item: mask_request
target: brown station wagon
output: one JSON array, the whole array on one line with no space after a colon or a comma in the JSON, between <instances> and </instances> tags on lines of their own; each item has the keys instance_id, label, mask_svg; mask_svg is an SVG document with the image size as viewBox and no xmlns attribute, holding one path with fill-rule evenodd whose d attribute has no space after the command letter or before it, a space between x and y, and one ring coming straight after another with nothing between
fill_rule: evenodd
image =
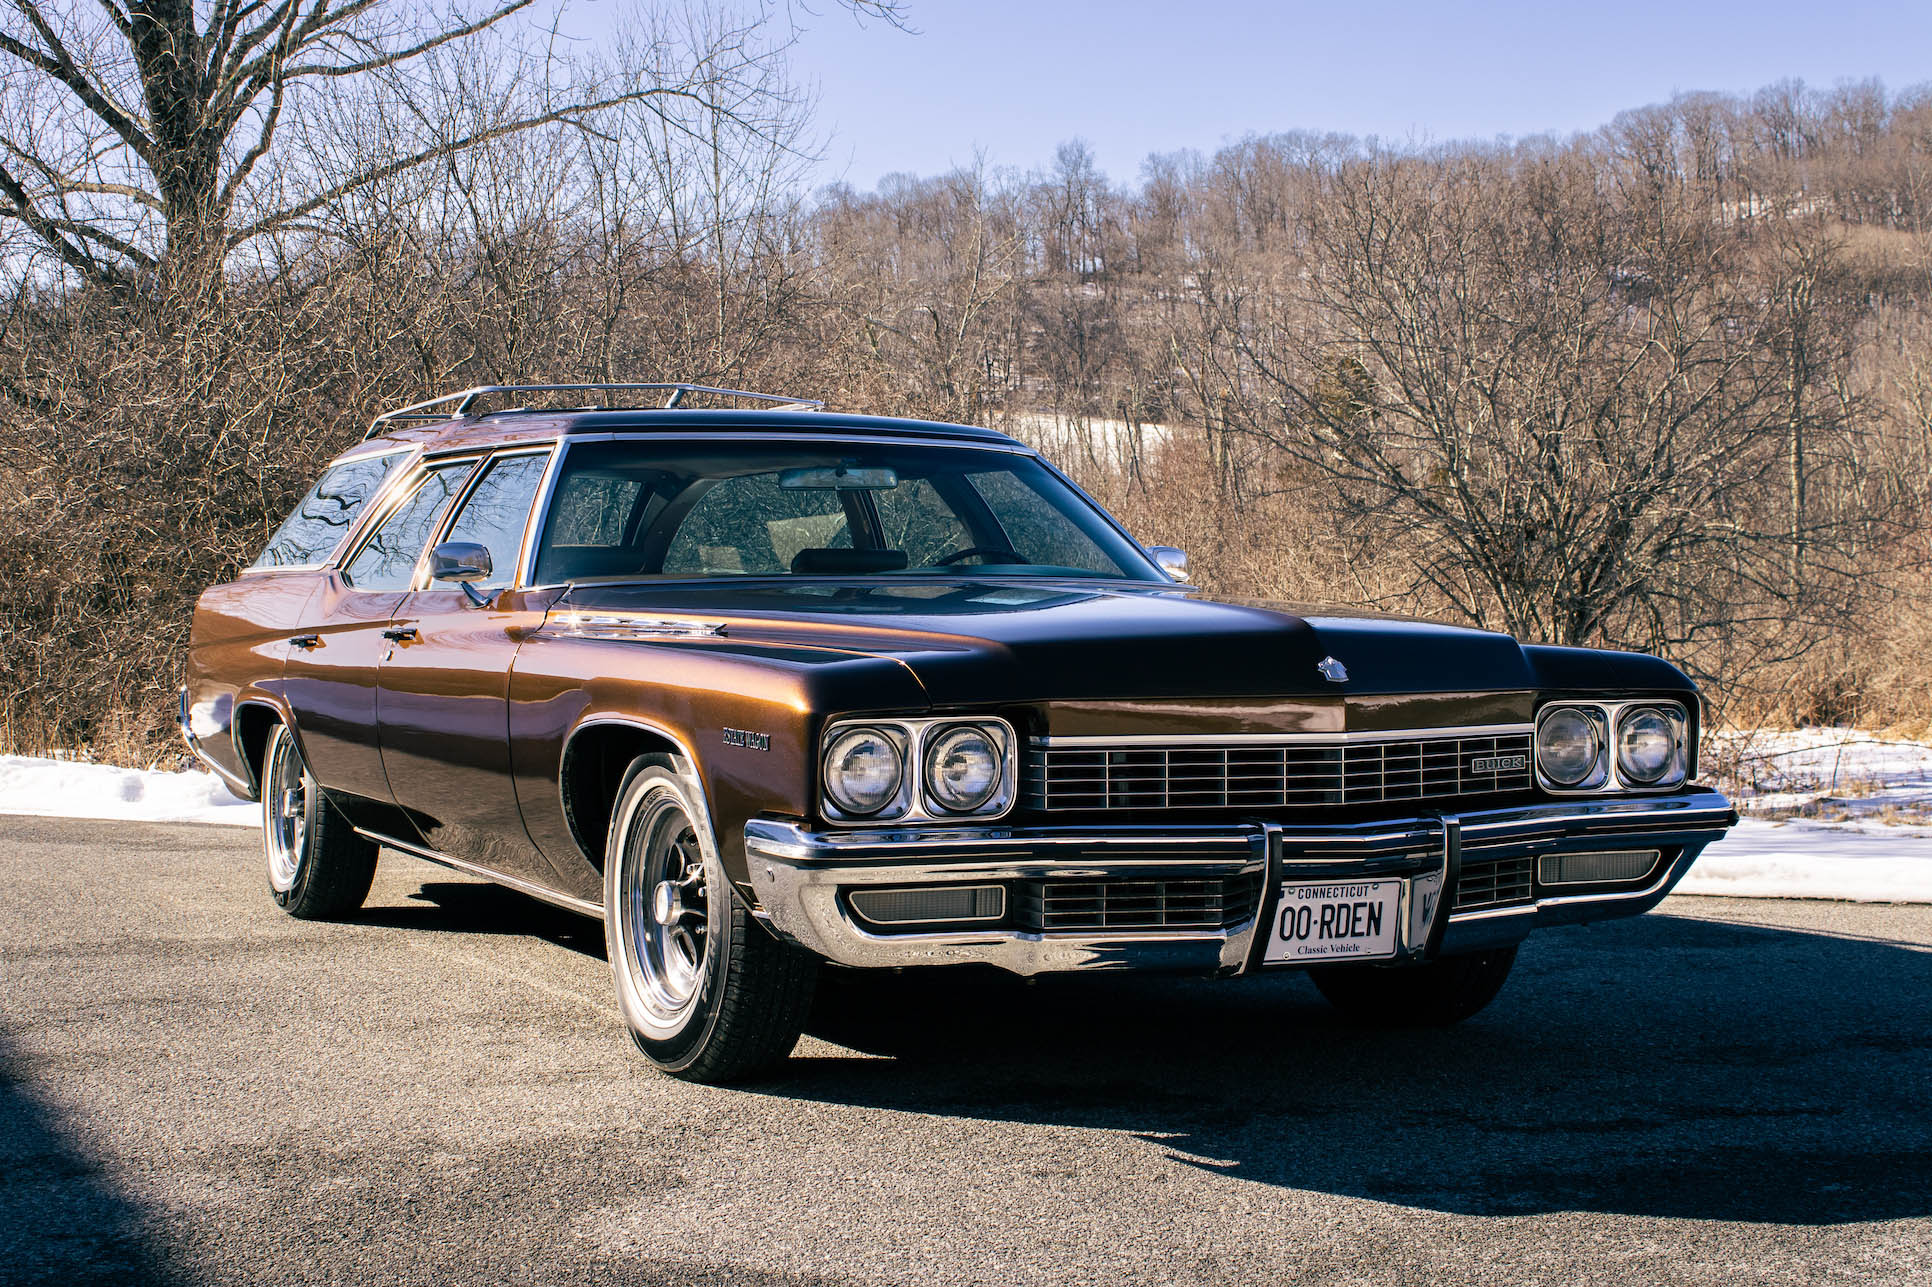
<instances>
[{"instance_id":1,"label":"brown station wagon","mask_svg":"<svg viewBox=\"0 0 1932 1287\"><path fill-rule=\"evenodd\" d=\"M1230 975L1302 967L1342 1010L1387 1023L1451 1023L1493 998L1531 929L1645 912L1736 819L1724 797L1694 784L1700 702L1683 673L1652 656L1528 645L1494 633L1367 614L1209 600L1188 587L1180 551L1143 546L1034 450L989 429L828 413L801 400L675 385L476 388L386 414L326 471L248 570L200 598L180 710L188 745L237 791L261 802L271 895L296 917L343 917L362 905L382 847L476 874L603 922L617 994L637 1046L661 1068L704 1081L742 1076L784 1059L799 1036L822 963L868 969L981 963L1020 974L1128 969ZM485 401L563 395L653 405L480 412ZM690 409L695 397L765 409Z\"/></svg>"}]
</instances>

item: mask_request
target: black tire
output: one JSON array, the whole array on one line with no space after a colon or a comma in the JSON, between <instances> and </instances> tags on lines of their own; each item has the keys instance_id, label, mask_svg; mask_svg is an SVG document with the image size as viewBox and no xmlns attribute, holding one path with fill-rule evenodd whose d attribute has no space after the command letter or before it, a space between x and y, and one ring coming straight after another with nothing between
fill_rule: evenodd
<instances>
[{"instance_id":1,"label":"black tire","mask_svg":"<svg viewBox=\"0 0 1932 1287\"><path fill-rule=\"evenodd\" d=\"M354 832L345 817L329 803L302 759L292 732L279 723L270 731L261 766L264 853L268 864L270 894L291 916L307 920L325 920L345 917L362 907L371 886L380 847Z\"/></svg>"},{"instance_id":2,"label":"black tire","mask_svg":"<svg viewBox=\"0 0 1932 1287\"><path fill-rule=\"evenodd\" d=\"M1312 980L1330 1004L1343 1013L1360 1021L1391 1027L1447 1027L1467 1019L1486 1007L1499 993L1513 966L1518 949L1510 948L1445 957L1414 967L1328 966L1310 970Z\"/></svg>"},{"instance_id":3,"label":"black tire","mask_svg":"<svg viewBox=\"0 0 1932 1287\"><path fill-rule=\"evenodd\" d=\"M810 1013L818 972L817 958L778 939L751 915L724 875L700 793L682 768L667 755L646 755L632 762L617 792L605 854L606 943L619 1003L636 1046L659 1068L687 1080L716 1084L747 1079L772 1070L791 1054Z\"/></svg>"}]
</instances>

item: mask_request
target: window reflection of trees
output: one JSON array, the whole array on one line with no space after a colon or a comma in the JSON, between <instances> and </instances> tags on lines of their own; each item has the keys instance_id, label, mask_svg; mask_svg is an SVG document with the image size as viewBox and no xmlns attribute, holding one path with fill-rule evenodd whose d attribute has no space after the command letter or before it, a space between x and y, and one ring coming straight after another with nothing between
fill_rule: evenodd
<instances>
[{"instance_id":1,"label":"window reflection of trees","mask_svg":"<svg viewBox=\"0 0 1932 1287\"><path fill-rule=\"evenodd\" d=\"M766 574L787 572L800 549L852 547L843 504L835 491L780 489L775 472L722 479L694 506L669 545L662 569L668 574L736 572Z\"/></svg>"},{"instance_id":2,"label":"window reflection of trees","mask_svg":"<svg viewBox=\"0 0 1932 1287\"><path fill-rule=\"evenodd\" d=\"M378 529L345 569L348 581L357 588L368 590L407 589L417 563L435 523L469 469L467 464L435 471Z\"/></svg>"},{"instance_id":3,"label":"window reflection of trees","mask_svg":"<svg viewBox=\"0 0 1932 1287\"><path fill-rule=\"evenodd\" d=\"M284 522L253 565L258 568L302 566L315 563L333 549L373 494L403 457L400 452L383 456L348 462L327 471Z\"/></svg>"},{"instance_id":4,"label":"window reflection of trees","mask_svg":"<svg viewBox=\"0 0 1932 1287\"><path fill-rule=\"evenodd\" d=\"M905 550L911 567L929 566L948 553L977 544L965 524L929 480L902 478L897 487L872 493L875 499L885 548Z\"/></svg>"},{"instance_id":5,"label":"window reflection of trees","mask_svg":"<svg viewBox=\"0 0 1932 1287\"><path fill-rule=\"evenodd\" d=\"M520 548L529 510L547 458L533 455L508 458L494 463L472 491L452 525L447 540L481 544L490 550L493 574L483 585L500 586L509 584Z\"/></svg>"}]
</instances>

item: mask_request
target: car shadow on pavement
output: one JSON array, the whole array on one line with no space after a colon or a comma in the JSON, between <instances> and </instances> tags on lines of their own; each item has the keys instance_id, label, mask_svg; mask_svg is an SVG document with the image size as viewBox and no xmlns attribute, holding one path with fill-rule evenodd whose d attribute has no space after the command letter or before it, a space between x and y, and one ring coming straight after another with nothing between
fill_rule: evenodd
<instances>
[{"instance_id":1,"label":"car shadow on pavement","mask_svg":"<svg viewBox=\"0 0 1932 1287\"><path fill-rule=\"evenodd\" d=\"M419 931L535 937L586 955L603 957L606 946L601 922L553 906L502 886L477 881L426 882L404 904L366 907L351 917L349 923Z\"/></svg>"},{"instance_id":2,"label":"car shadow on pavement","mask_svg":"<svg viewBox=\"0 0 1932 1287\"><path fill-rule=\"evenodd\" d=\"M1173 1161L1257 1182L1468 1214L1504 1216L1566 1211L1817 1225L1932 1215L1932 952L1910 945L1659 915L1532 938L1497 1003L1456 1030L1381 1031L1341 1020L1299 975L1274 975L1230 982L1081 978L1024 983L999 974L829 975L812 1023L815 1035L863 1054L799 1058L757 1093L953 1117L1130 1132L1158 1145Z\"/></svg>"},{"instance_id":3,"label":"car shadow on pavement","mask_svg":"<svg viewBox=\"0 0 1932 1287\"><path fill-rule=\"evenodd\" d=\"M154 1254L153 1239L162 1218L125 1193L92 1153L72 1138L73 1131L55 1112L25 1091L32 1078L18 1055L0 1036L0 1282L83 1284L167 1283L174 1280Z\"/></svg>"}]
</instances>

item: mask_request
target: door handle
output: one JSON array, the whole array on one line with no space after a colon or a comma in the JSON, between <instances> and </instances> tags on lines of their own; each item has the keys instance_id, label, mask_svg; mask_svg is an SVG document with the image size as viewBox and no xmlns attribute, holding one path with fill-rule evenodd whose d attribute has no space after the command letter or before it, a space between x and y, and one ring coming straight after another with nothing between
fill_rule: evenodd
<instances>
[{"instance_id":1,"label":"door handle","mask_svg":"<svg viewBox=\"0 0 1932 1287\"><path fill-rule=\"evenodd\" d=\"M319 645L320 641L319 635L313 634L304 634L292 637L287 641L292 646L305 649L311 649Z\"/></svg>"},{"instance_id":2,"label":"door handle","mask_svg":"<svg viewBox=\"0 0 1932 1287\"><path fill-rule=\"evenodd\" d=\"M420 635L416 627L399 627L397 628L385 629L382 633L382 637L388 640L399 642L417 639Z\"/></svg>"}]
</instances>

